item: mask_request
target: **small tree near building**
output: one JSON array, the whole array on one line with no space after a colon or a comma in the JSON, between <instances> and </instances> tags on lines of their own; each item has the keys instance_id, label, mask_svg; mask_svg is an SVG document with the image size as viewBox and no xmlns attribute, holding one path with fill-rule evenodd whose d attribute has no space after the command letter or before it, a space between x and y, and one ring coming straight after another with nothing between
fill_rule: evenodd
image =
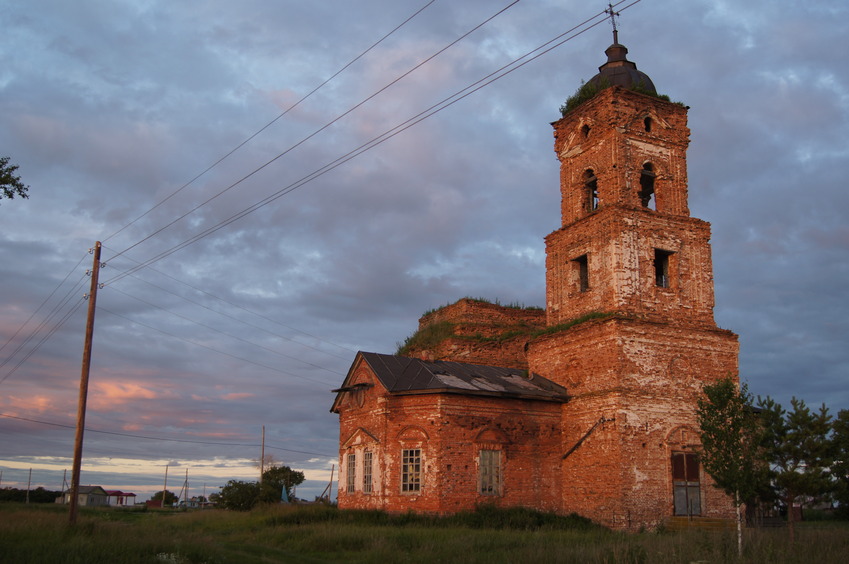
<instances>
[{"instance_id":1,"label":"small tree near building","mask_svg":"<svg viewBox=\"0 0 849 564\"><path fill-rule=\"evenodd\" d=\"M803 400L791 399L792 411L787 412L777 403L768 397L758 400L764 432L762 445L770 466L771 482L777 497L787 508L788 529L791 542L795 541L794 508L797 502L818 500L827 495L831 488L830 472L833 444L830 435L832 418L828 413L827 407L823 404L818 412L812 413Z\"/></svg>"},{"instance_id":2,"label":"small tree near building","mask_svg":"<svg viewBox=\"0 0 849 564\"><path fill-rule=\"evenodd\" d=\"M762 432L752 405L753 399L744 383L740 388L731 378L704 387L704 396L698 400L697 416L700 428L700 437L702 445L701 461L705 470L713 479L716 486L732 497L737 512L737 534L738 554L742 556L742 523L741 506L745 503L751 503L768 482L768 468L760 448Z\"/></svg>"},{"instance_id":3,"label":"small tree near building","mask_svg":"<svg viewBox=\"0 0 849 564\"><path fill-rule=\"evenodd\" d=\"M849 519L849 410L844 409L839 412L832 424L832 448L833 460L831 468L833 479L832 485L835 499L838 503L838 512L841 517Z\"/></svg>"},{"instance_id":4,"label":"small tree near building","mask_svg":"<svg viewBox=\"0 0 849 564\"><path fill-rule=\"evenodd\" d=\"M151 501L161 501L161 507L165 507L172 506L177 500L177 495L172 492L168 490L157 491L151 498Z\"/></svg>"},{"instance_id":5,"label":"small tree near building","mask_svg":"<svg viewBox=\"0 0 849 564\"><path fill-rule=\"evenodd\" d=\"M222 487L217 499L217 503L221 508L242 511L248 511L252 509L259 500L260 487L258 482L249 482L234 480L230 480L226 485Z\"/></svg>"},{"instance_id":6,"label":"small tree near building","mask_svg":"<svg viewBox=\"0 0 849 564\"><path fill-rule=\"evenodd\" d=\"M287 466L272 466L263 473L260 494L260 501L268 503L275 503L280 502L284 488L286 492L286 499L292 499L294 487L304 482L305 478L303 472L293 470Z\"/></svg>"}]
</instances>

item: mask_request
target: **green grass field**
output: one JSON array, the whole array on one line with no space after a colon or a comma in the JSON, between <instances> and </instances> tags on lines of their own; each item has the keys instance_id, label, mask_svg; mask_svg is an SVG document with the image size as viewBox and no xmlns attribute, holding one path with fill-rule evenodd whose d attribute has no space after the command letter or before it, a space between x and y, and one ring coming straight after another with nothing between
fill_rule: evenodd
<instances>
[{"instance_id":1,"label":"green grass field","mask_svg":"<svg viewBox=\"0 0 849 564\"><path fill-rule=\"evenodd\" d=\"M734 533L693 531L631 534L611 532L577 517L559 517L522 510L486 510L447 518L341 511L325 506L273 506L242 513L219 510L180 512L81 508L77 525L69 528L67 506L0 504L0 564L48 563L111 564L150 563L185 564L321 563L330 562L389 564L399 562L480 563L705 563L738 562ZM796 544L789 545L785 529L746 530L744 563L780 563L849 562L849 522L822 521L800 524Z\"/></svg>"}]
</instances>

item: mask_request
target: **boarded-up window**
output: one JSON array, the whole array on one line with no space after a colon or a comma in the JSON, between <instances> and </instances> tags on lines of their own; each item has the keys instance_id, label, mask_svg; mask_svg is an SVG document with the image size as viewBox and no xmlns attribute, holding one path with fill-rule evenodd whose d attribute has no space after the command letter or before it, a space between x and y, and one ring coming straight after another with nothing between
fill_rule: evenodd
<instances>
[{"instance_id":1,"label":"boarded-up window","mask_svg":"<svg viewBox=\"0 0 849 564\"><path fill-rule=\"evenodd\" d=\"M363 456L363 493L369 494L372 493L372 473L373 453L370 451L364 451Z\"/></svg>"},{"instance_id":2,"label":"boarded-up window","mask_svg":"<svg viewBox=\"0 0 849 564\"><path fill-rule=\"evenodd\" d=\"M356 455L353 453L349 453L347 456L347 478L346 476L347 492L352 494L355 490L356 476Z\"/></svg>"},{"instance_id":3,"label":"boarded-up window","mask_svg":"<svg viewBox=\"0 0 849 564\"><path fill-rule=\"evenodd\" d=\"M479 492L484 495L501 495L501 450L481 450L479 464Z\"/></svg>"},{"instance_id":4,"label":"boarded-up window","mask_svg":"<svg viewBox=\"0 0 849 564\"><path fill-rule=\"evenodd\" d=\"M421 449L402 449L401 491L405 493L419 492L421 489Z\"/></svg>"},{"instance_id":5,"label":"boarded-up window","mask_svg":"<svg viewBox=\"0 0 849 564\"><path fill-rule=\"evenodd\" d=\"M700 487L700 467L697 453L672 453L672 470L674 505L674 515L701 515Z\"/></svg>"}]
</instances>

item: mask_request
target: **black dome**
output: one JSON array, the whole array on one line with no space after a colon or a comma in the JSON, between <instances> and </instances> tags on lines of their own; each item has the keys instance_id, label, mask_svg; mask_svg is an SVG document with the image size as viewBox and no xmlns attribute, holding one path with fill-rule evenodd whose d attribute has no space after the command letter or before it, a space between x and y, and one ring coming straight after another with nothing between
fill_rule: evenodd
<instances>
[{"instance_id":1,"label":"black dome","mask_svg":"<svg viewBox=\"0 0 849 564\"><path fill-rule=\"evenodd\" d=\"M648 75L638 70L636 64L627 60L626 56L628 51L626 47L616 41L604 51L608 58L607 62L599 68L599 73L589 80L587 84L601 89L611 86L620 86L626 88L638 88L651 94L657 94L654 84Z\"/></svg>"}]
</instances>

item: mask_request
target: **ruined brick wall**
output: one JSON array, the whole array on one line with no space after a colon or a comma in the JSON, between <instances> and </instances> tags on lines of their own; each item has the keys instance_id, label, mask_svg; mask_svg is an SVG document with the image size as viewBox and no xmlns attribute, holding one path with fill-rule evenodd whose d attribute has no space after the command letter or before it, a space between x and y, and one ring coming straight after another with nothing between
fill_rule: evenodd
<instances>
[{"instance_id":1,"label":"ruined brick wall","mask_svg":"<svg viewBox=\"0 0 849 564\"><path fill-rule=\"evenodd\" d=\"M412 347L406 352L407 356L431 361L443 360L508 367L527 371L527 361L525 357L525 348L531 334L545 326L545 311L541 309L531 309L510 307L464 298L455 303L441 308L422 317L419 322L419 331L438 323L447 322L453 325L454 336L442 340L427 347Z\"/></svg>"},{"instance_id":2,"label":"ruined brick wall","mask_svg":"<svg viewBox=\"0 0 849 564\"><path fill-rule=\"evenodd\" d=\"M564 454L577 444L598 421L605 418L562 463L563 500L562 511L579 513L612 527L632 530L654 526L672 514L671 456L673 452L697 452L699 447L695 410L703 385L728 377L737 378L737 338L732 332L716 329L701 329L623 318L588 321L562 332L542 337L531 343L528 354L531 370L566 387L573 398L563 408L563 438ZM708 476L701 473L702 516L731 517L734 511L730 500L712 487Z\"/></svg>"},{"instance_id":3,"label":"ruined brick wall","mask_svg":"<svg viewBox=\"0 0 849 564\"><path fill-rule=\"evenodd\" d=\"M686 151L689 144L686 107L617 87L612 87L601 92L553 124L555 141L554 149L561 163L561 199L562 225L566 226L586 215L588 208L584 174L591 169L597 178L599 210L610 204L642 207L639 197L640 177L646 163L652 163L655 176L657 212L683 216L689 216L687 186Z\"/></svg>"},{"instance_id":4,"label":"ruined brick wall","mask_svg":"<svg viewBox=\"0 0 849 564\"><path fill-rule=\"evenodd\" d=\"M419 328L436 323L446 321L458 324L468 324L486 326L490 326L494 328L526 325L537 326L543 326L545 318L545 312L541 309L534 309L509 307L466 298L462 298L453 304L444 306L421 317L419 321Z\"/></svg>"},{"instance_id":5,"label":"ruined brick wall","mask_svg":"<svg viewBox=\"0 0 849 564\"><path fill-rule=\"evenodd\" d=\"M560 447L560 403L489 398L449 394L428 394L389 396L378 382L357 399L355 391L340 407L340 464L338 504L340 508L366 508L434 513L446 513L473 508L481 503L509 506L519 505L554 512L559 506L560 495L557 465L550 462ZM478 492L480 449L501 451L502 488L499 495L484 495ZM404 448L422 449L422 491L415 493L401 492L401 453ZM373 456L372 493L364 492L362 481L364 452L368 450ZM351 384L376 381L364 363L355 369ZM348 492L348 458L352 453L357 463L354 491Z\"/></svg>"},{"instance_id":6,"label":"ruined brick wall","mask_svg":"<svg viewBox=\"0 0 849 564\"><path fill-rule=\"evenodd\" d=\"M548 325L557 325L593 312L619 312L674 323L713 325L714 298L709 223L692 218L658 214L652 211L609 206L549 235L546 239L546 280ZM655 266L656 250L668 252L667 287L658 286ZM581 287L579 257L585 257L588 271L585 275L589 287Z\"/></svg>"},{"instance_id":7,"label":"ruined brick wall","mask_svg":"<svg viewBox=\"0 0 849 564\"><path fill-rule=\"evenodd\" d=\"M477 338L452 337L443 340L437 345L426 349L409 351L406 356L431 361L441 360L513 368L519 370L527 370L528 366L525 354L525 347L530 337L527 333L508 339L494 339L488 340Z\"/></svg>"}]
</instances>

